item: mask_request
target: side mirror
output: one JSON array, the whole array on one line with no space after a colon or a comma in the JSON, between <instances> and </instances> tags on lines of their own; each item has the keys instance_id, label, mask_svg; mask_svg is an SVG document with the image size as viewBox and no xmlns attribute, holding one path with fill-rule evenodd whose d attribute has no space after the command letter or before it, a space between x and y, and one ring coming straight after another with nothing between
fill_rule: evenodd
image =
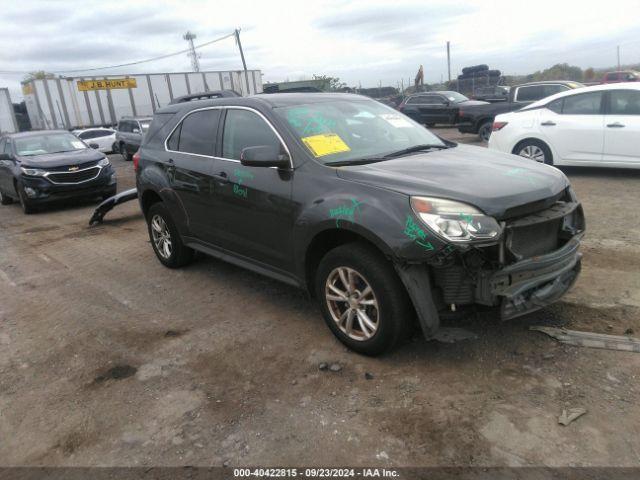
<instances>
[{"instance_id":1,"label":"side mirror","mask_svg":"<svg viewBox=\"0 0 640 480\"><path fill-rule=\"evenodd\" d=\"M136 128L135 127L132 131L132 133L136 133L136 134L140 133L140 130Z\"/></svg>"},{"instance_id":2,"label":"side mirror","mask_svg":"<svg viewBox=\"0 0 640 480\"><path fill-rule=\"evenodd\" d=\"M286 153L282 153L279 146L267 145L261 145L259 146L246 147L241 152L241 164L246 166L263 167L288 167L290 164L289 157Z\"/></svg>"},{"instance_id":3,"label":"side mirror","mask_svg":"<svg viewBox=\"0 0 640 480\"><path fill-rule=\"evenodd\" d=\"M14 159L14 158L11 154L5 153L0 153L0 160L9 161L15 160Z\"/></svg>"},{"instance_id":4,"label":"side mirror","mask_svg":"<svg viewBox=\"0 0 640 480\"><path fill-rule=\"evenodd\" d=\"M95 143L90 143L89 146L93 149L98 149L99 147L99 145Z\"/></svg>"}]
</instances>

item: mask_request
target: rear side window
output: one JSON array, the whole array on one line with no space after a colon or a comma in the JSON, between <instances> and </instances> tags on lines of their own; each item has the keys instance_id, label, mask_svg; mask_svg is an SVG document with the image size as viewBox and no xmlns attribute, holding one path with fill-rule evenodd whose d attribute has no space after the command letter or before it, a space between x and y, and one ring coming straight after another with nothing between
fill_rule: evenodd
<instances>
[{"instance_id":1,"label":"rear side window","mask_svg":"<svg viewBox=\"0 0 640 480\"><path fill-rule=\"evenodd\" d=\"M640 91L630 90L612 90L610 93L610 99L609 114L614 115L640 115Z\"/></svg>"},{"instance_id":2,"label":"rear side window","mask_svg":"<svg viewBox=\"0 0 640 480\"><path fill-rule=\"evenodd\" d=\"M425 96L414 96L416 97L411 97L407 100L406 104L416 104L414 105L424 104L428 103Z\"/></svg>"},{"instance_id":3,"label":"rear side window","mask_svg":"<svg viewBox=\"0 0 640 480\"><path fill-rule=\"evenodd\" d=\"M550 85L545 85L543 86L543 90L544 98L569 89L568 88L568 87L558 84L552 84Z\"/></svg>"},{"instance_id":4,"label":"rear side window","mask_svg":"<svg viewBox=\"0 0 640 480\"><path fill-rule=\"evenodd\" d=\"M169 149L187 153L211 156L215 155L217 129L220 116L220 109L211 109L207 110L197 111L188 115L181 123L178 129L176 129L167 144Z\"/></svg>"},{"instance_id":5,"label":"rear side window","mask_svg":"<svg viewBox=\"0 0 640 480\"><path fill-rule=\"evenodd\" d=\"M539 85L535 85L533 86L524 86L518 88L516 96L515 101L522 102L530 101L532 102L544 98L543 86Z\"/></svg>"},{"instance_id":6,"label":"rear side window","mask_svg":"<svg viewBox=\"0 0 640 480\"><path fill-rule=\"evenodd\" d=\"M260 116L253 112L247 110L235 109L227 109L223 138L223 158L240 160L241 153L244 148L255 146L272 145L281 149L281 144L278 138L271 128Z\"/></svg>"},{"instance_id":7,"label":"rear side window","mask_svg":"<svg viewBox=\"0 0 640 480\"><path fill-rule=\"evenodd\" d=\"M157 148L161 148L165 138L169 133L171 129L169 126L170 120L174 117L175 113L156 113L154 116L148 131L144 138L143 145L147 147Z\"/></svg>"},{"instance_id":8,"label":"rear side window","mask_svg":"<svg viewBox=\"0 0 640 480\"><path fill-rule=\"evenodd\" d=\"M616 73L608 73L606 76L606 80L608 81L617 80L618 78L618 74Z\"/></svg>"},{"instance_id":9,"label":"rear side window","mask_svg":"<svg viewBox=\"0 0 640 480\"><path fill-rule=\"evenodd\" d=\"M601 113L602 92L591 92L593 93L588 93L572 95L564 98L562 110L562 114L585 115L597 115Z\"/></svg>"}]
</instances>

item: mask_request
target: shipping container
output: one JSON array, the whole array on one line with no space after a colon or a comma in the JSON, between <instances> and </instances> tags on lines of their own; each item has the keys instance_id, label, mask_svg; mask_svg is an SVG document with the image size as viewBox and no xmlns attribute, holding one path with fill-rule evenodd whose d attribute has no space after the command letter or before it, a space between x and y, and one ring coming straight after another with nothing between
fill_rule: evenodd
<instances>
[{"instance_id":1,"label":"shipping container","mask_svg":"<svg viewBox=\"0 0 640 480\"><path fill-rule=\"evenodd\" d=\"M29 80L21 85L28 114L33 130L48 129L65 129L69 130L97 126L115 126L122 116L151 116L157 109L165 106L176 97L197 93L220 90L234 90L244 96L262 92L262 75L260 70L248 70L246 74L242 71L217 71L122 75L50 78Z\"/></svg>"},{"instance_id":2,"label":"shipping container","mask_svg":"<svg viewBox=\"0 0 640 480\"><path fill-rule=\"evenodd\" d=\"M13 106L8 89L6 88L0 88L0 133L14 133L18 131L18 127Z\"/></svg>"}]
</instances>

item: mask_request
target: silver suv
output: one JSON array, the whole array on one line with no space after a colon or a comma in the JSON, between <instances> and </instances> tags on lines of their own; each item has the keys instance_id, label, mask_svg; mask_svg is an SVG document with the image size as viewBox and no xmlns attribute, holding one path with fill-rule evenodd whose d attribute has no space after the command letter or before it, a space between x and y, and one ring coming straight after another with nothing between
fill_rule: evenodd
<instances>
[{"instance_id":1,"label":"silver suv","mask_svg":"<svg viewBox=\"0 0 640 480\"><path fill-rule=\"evenodd\" d=\"M143 137L146 133L152 120L152 117L123 117L118 124L115 143L119 151L125 160L131 161L134 153L138 150L142 142Z\"/></svg>"}]
</instances>

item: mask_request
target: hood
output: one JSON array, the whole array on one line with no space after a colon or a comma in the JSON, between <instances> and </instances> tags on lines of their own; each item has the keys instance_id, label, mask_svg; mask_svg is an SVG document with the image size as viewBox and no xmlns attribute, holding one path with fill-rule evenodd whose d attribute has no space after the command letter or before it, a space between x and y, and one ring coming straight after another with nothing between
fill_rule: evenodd
<instances>
[{"instance_id":1,"label":"hood","mask_svg":"<svg viewBox=\"0 0 640 480\"><path fill-rule=\"evenodd\" d=\"M337 167L337 175L343 179L387 189L410 195L431 196L460 201L477 207L486 214L499 218L503 217L507 209L550 198L559 194L568 186L569 182L563 173L557 169L525 158L480 147L460 145L452 148L411 155L382 162L358 166Z\"/></svg>"},{"instance_id":2,"label":"hood","mask_svg":"<svg viewBox=\"0 0 640 480\"><path fill-rule=\"evenodd\" d=\"M68 152L30 156L20 156L18 157L23 167L48 168L66 166L81 166L86 163L93 163L105 157L105 155L94 149L89 148L85 149Z\"/></svg>"},{"instance_id":3,"label":"hood","mask_svg":"<svg viewBox=\"0 0 640 480\"><path fill-rule=\"evenodd\" d=\"M472 106L481 105L486 105L490 104L490 102L475 100L468 100L466 101L460 102L456 105L458 105L462 107Z\"/></svg>"}]
</instances>

